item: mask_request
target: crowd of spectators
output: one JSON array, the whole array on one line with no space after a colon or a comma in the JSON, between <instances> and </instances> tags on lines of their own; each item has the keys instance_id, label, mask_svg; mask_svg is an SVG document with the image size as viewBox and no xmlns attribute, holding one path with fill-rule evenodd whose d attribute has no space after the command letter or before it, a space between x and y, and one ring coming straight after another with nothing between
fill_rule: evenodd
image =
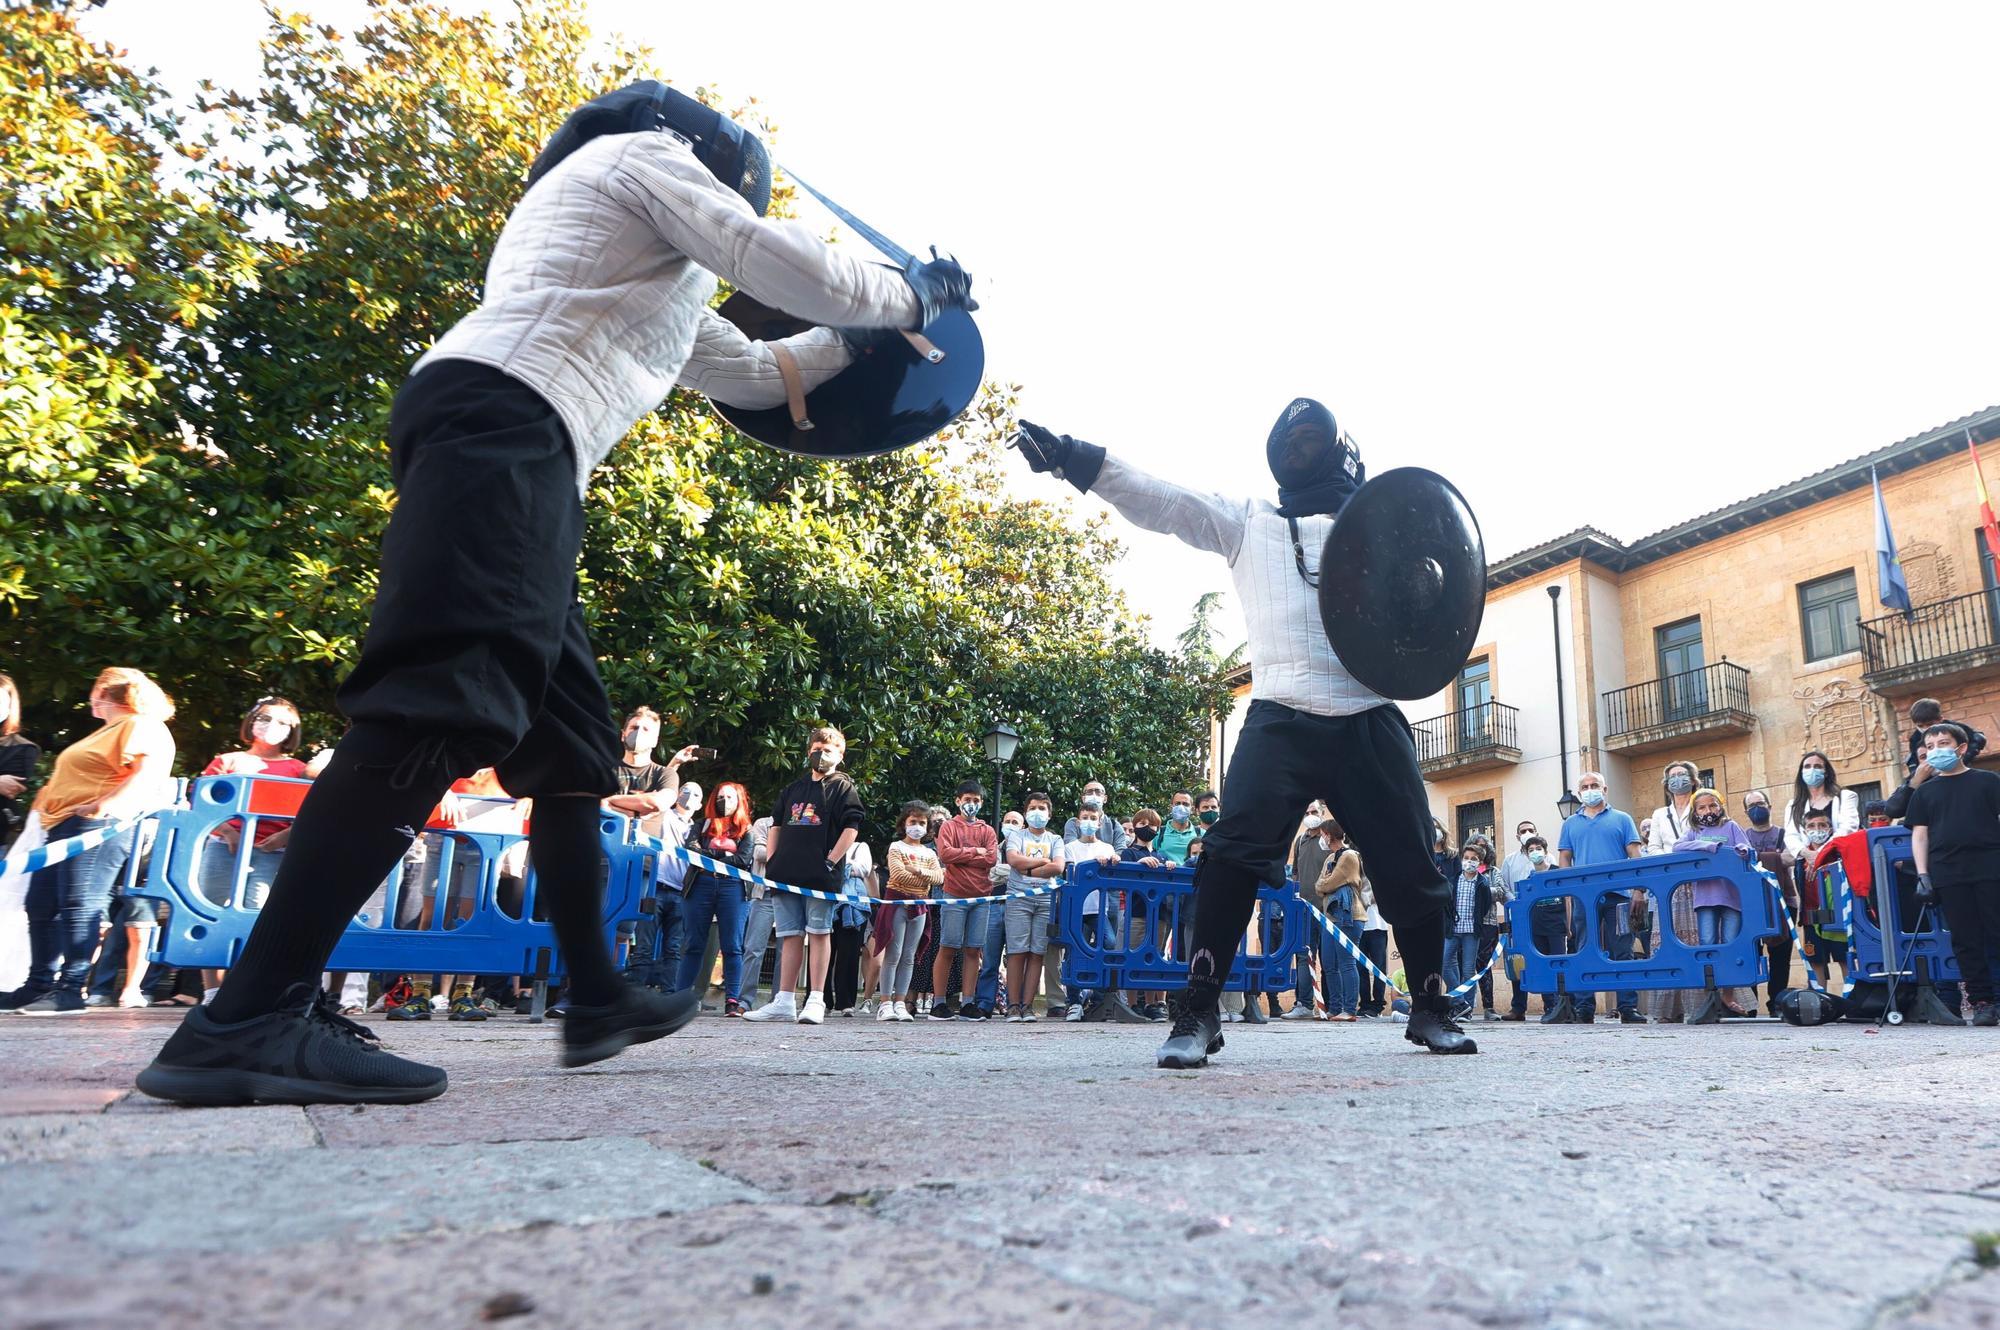
<instances>
[{"instance_id":1,"label":"crowd of spectators","mask_svg":"<svg viewBox=\"0 0 2000 1330\"><path fill-rule=\"evenodd\" d=\"M904 802L879 848L867 840L867 801L843 768L846 737L830 726L807 735L806 769L761 811L742 782L721 778L708 790L683 773L716 755L692 744L657 762L662 718L643 706L625 718L618 791L603 802L667 848L652 857L656 906L623 936L629 980L668 991L698 988L720 1016L813 1025L834 1015L885 1022L1165 1019L1164 993L1065 986L1055 896L1089 863L1172 869L1195 865L1222 808L1217 791L1175 790L1156 808L1112 811L1103 781L1085 782L1057 828L1055 795L1036 789L995 818L978 779L962 781L947 804ZM1889 800L1863 806L1822 751L1803 754L1779 819L1764 789L1738 795L1741 819L1686 761L1664 768L1660 804L1643 820L1612 806L1602 772L1581 773L1578 809L1550 840L1531 819L1518 822L1504 856L1486 833L1454 846L1439 822L1433 852L1451 891L1443 974L1463 1017L1526 1021L1534 997L1544 1024L1594 1022L1601 994L1525 992L1518 966L1492 963L1517 951L1511 903L1540 873L1663 854L1732 854L1775 875L1806 964L1823 985L1848 966L1846 925L1819 896L1820 869L1840 858L1867 910L1867 855L1854 853L1864 830L1902 818L1916 838L1908 918L1935 906L1953 930L1973 1023L1994 1024L1991 946L2000 935L2000 777L1967 768L1985 740L1926 700L1916 705L1905 782ZM0 1009L36 1016L202 999L220 980L144 964L161 905L128 890L143 875L151 823L130 821L172 799L173 701L139 670L105 669L88 694L97 728L46 762L20 731L20 700L11 679L0 674L0 844L18 849L112 828L103 843L28 876L0 879L0 975L26 976L0 997ZM1314 1019L1343 1023L1402 1016L1388 928L1376 906L1363 847L1322 802L1302 809L1285 871L1323 920L1280 989L1235 995L1224 1020ZM1573 954L1590 935L1614 959L1655 955L1668 932L1693 946L1726 944L1741 932L1744 902L1729 875L1680 883L1664 903L1643 889L1540 898L1524 916L1535 951ZM447 929L468 916L478 898L476 857L438 852L454 829L522 830L531 807L508 796L487 770L455 784L401 866L394 927ZM347 1012L373 1005L395 1020L480 1020L530 1004L524 975L333 975L326 982ZM288 819L266 816L214 826L200 858L197 887L219 906L261 906L285 853ZM212 756L200 774L310 779L329 751L301 760L299 708L269 695L244 710L235 749ZM1084 936L1184 955L1187 920L1141 909L1140 896L1090 885L1083 900ZM1654 994L1649 1017L1634 991L1609 994L1616 1020L1710 1022L1756 1014L1755 992L1715 988ZM500 908L520 910L528 867L523 842L498 864ZM1792 933L1768 940L1770 1011L1794 978ZM1244 945L1253 954L1277 944L1276 917L1254 921ZM1504 1012L1496 999L1496 974L1514 979ZM766 879L823 894L776 890ZM370 908L387 909L387 882Z\"/></svg>"}]
</instances>

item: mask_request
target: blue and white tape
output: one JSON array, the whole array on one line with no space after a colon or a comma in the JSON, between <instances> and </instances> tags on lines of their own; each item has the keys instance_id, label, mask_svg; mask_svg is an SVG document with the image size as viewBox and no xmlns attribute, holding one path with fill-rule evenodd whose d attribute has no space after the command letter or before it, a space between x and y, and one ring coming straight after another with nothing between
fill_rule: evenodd
<instances>
[{"instance_id":1,"label":"blue and white tape","mask_svg":"<svg viewBox=\"0 0 2000 1330\"><path fill-rule=\"evenodd\" d=\"M1312 904L1301 897L1299 902L1328 935L1334 938L1361 966L1391 989L1405 997L1411 996L1407 989L1399 986L1369 958L1349 935ZM1505 934L1496 940L1493 954L1485 966L1446 994L1450 998L1456 998L1471 992L1483 977L1493 970L1501 961L1505 953Z\"/></svg>"},{"instance_id":2,"label":"blue and white tape","mask_svg":"<svg viewBox=\"0 0 2000 1330\"><path fill-rule=\"evenodd\" d=\"M148 812L28 850L18 851L0 862L0 876L36 872L46 867L64 862L109 841L153 815Z\"/></svg>"},{"instance_id":3,"label":"blue and white tape","mask_svg":"<svg viewBox=\"0 0 2000 1330\"><path fill-rule=\"evenodd\" d=\"M1805 958L1806 952L1799 921L1793 916L1781 885L1776 877L1769 869L1759 866L1757 870L1770 886L1800 956ZM1843 878L1841 894L1841 930L1852 936L1852 895ZM1809 988L1825 996L1827 989L1808 960L1804 967ZM1850 966L1843 962L1843 998L1851 995L1858 981Z\"/></svg>"},{"instance_id":4,"label":"blue and white tape","mask_svg":"<svg viewBox=\"0 0 2000 1330\"><path fill-rule=\"evenodd\" d=\"M687 862L716 874L771 889L811 898L872 908L881 905L912 907L930 905L982 903L1053 895L1064 884L1058 883L1014 893L971 897L931 897L911 899L890 899L850 893L838 893L796 886L772 880L729 863L715 859L683 846L670 846L657 838L640 835L635 838L635 843L657 852L670 852Z\"/></svg>"}]
</instances>

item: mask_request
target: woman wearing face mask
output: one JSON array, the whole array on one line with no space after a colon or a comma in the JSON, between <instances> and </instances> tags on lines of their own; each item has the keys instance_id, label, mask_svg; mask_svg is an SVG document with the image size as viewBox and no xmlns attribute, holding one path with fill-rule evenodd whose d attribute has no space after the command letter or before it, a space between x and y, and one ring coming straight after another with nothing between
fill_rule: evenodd
<instances>
[{"instance_id":1,"label":"woman wearing face mask","mask_svg":"<svg viewBox=\"0 0 2000 1330\"><path fill-rule=\"evenodd\" d=\"M1693 826L1692 801L1700 779L1696 766L1686 761L1669 762L1662 774L1663 803L1641 825L1642 855L1653 856L1671 854L1674 846ZM1676 891L1667 905L1670 917L1648 919L1643 933L1651 950L1657 950L1661 930L1670 927L1678 938L1693 939L1697 932L1690 892ZM1648 1014L1657 1022L1681 1021L1692 1003L1700 1002L1702 990L1659 990L1648 995Z\"/></svg>"},{"instance_id":2,"label":"woman wearing face mask","mask_svg":"<svg viewBox=\"0 0 2000 1330\"><path fill-rule=\"evenodd\" d=\"M1301 890L1311 891L1319 879L1327 854L1320 832L1328 813L1322 801L1316 800L1308 806L1295 835L1287 862L1287 873ZM1296 962L1294 997L1293 1006L1281 1019L1302 1020L1312 1018L1315 998L1313 973L1307 952L1301 951Z\"/></svg>"},{"instance_id":3,"label":"woman wearing face mask","mask_svg":"<svg viewBox=\"0 0 2000 1330\"><path fill-rule=\"evenodd\" d=\"M1692 825L1674 847L1674 852L1734 853L1747 862L1756 854L1743 829L1727 817L1721 796L1711 788L1697 789L1690 805ZM1704 947L1727 943L1739 934L1742 920L1741 901L1735 884L1720 877L1699 879L1688 884L1697 928L1696 943ZM1688 1024L1716 1023L1726 1011L1740 1017L1751 1014L1710 986L1701 1004L1684 1018Z\"/></svg>"},{"instance_id":4,"label":"woman wearing face mask","mask_svg":"<svg viewBox=\"0 0 2000 1330\"><path fill-rule=\"evenodd\" d=\"M724 1015L739 1018L747 1009L742 999L742 945L747 907L744 883L690 863L682 879L681 918L685 941L674 991L686 990L705 978L706 942L711 926L716 929L723 967ZM687 835L686 844L696 852L745 870L752 869L755 851L751 810L745 788L728 780L717 785ZM683 785L681 796L691 787Z\"/></svg>"},{"instance_id":5,"label":"woman wearing face mask","mask_svg":"<svg viewBox=\"0 0 2000 1330\"><path fill-rule=\"evenodd\" d=\"M1830 816L1833 836L1840 836L1859 829L1861 824L1858 795L1841 787L1831 761L1817 750L1805 753L1799 764L1792 795L1784 814L1787 850L1796 857L1803 857L1806 849L1806 821L1808 813L1824 811Z\"/></svg>"}]
</instances>

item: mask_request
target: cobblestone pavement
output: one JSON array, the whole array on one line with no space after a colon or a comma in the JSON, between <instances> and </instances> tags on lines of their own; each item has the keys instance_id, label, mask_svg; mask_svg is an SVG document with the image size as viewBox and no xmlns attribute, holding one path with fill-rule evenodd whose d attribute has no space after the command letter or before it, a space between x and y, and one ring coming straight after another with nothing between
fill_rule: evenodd
<instances>
[{"instance_id":1,"label":"cobblestone pavement","mask_svg":"<svg viewBox=\"0 0 2000 1330\"><path fill-rule=\"evenodd\" d=\"M1477 1025L1483 1056L1440 1059L1409 1047L1393 1024L1226 1026L1230 1047L1202 1073L1154 1071L1158 1027L968 1024L761 1026L705 1017L680 1035L578 1073L557 1070L554 1027L518 1019L382 1027L389 1045L447 1067L453 1089L429 1106L178 1110L132 1094L129 1085L177 1015L154 1011L0 1021L0 1319L15 1327L422 1325L588 1326L1259 1326L1312 1322L1391 1327L2000 1327L2000 1272L1978 1264L1978 1235L2000 1232L2000 1031L1731 1023L1718 1027Z\"/></svg>"}]
</instances>

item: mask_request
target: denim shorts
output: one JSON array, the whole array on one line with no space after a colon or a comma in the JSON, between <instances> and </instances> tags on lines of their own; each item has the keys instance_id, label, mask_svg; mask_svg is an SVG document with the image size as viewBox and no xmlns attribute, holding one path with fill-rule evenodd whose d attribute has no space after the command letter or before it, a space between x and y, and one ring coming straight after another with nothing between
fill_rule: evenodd
<instances>
[{"instance_id":1,"label":"denim shorts","mask_svg":"<svg viewBox=\"0 0 2000 1330\"><path fill-rule=\"evenodd\" d=\"M983 950L989 922L989 911L995 906L996 902L963 903L946 898L941 902L939 948Z\"/></svg>"},{"instance_id":2,"label":"denim shorts","mask_svg":"<svg viewBox=\"0 0 2000 1330\"><path fill-rule=\"evenodd\" d=\"M776 927L775 932L778 938L798 936L802 933L815 936L829 936L832 931L832 920L835 903L827 900L804 897L791 892L772 892L771 896Z\"/></svg>"},{"instance_id":3,"label":"denim shorts","mask_svg":"<svg viewBox=\"0 0 2000 1330\"><path fill-rule=\"evenodd\" d=\"M1046 955L1051 914L1051 898L1047 896L1014 896L1005 901L1005 925L1007 950L1011 954Z\"/></svg>"}]
</instances>

